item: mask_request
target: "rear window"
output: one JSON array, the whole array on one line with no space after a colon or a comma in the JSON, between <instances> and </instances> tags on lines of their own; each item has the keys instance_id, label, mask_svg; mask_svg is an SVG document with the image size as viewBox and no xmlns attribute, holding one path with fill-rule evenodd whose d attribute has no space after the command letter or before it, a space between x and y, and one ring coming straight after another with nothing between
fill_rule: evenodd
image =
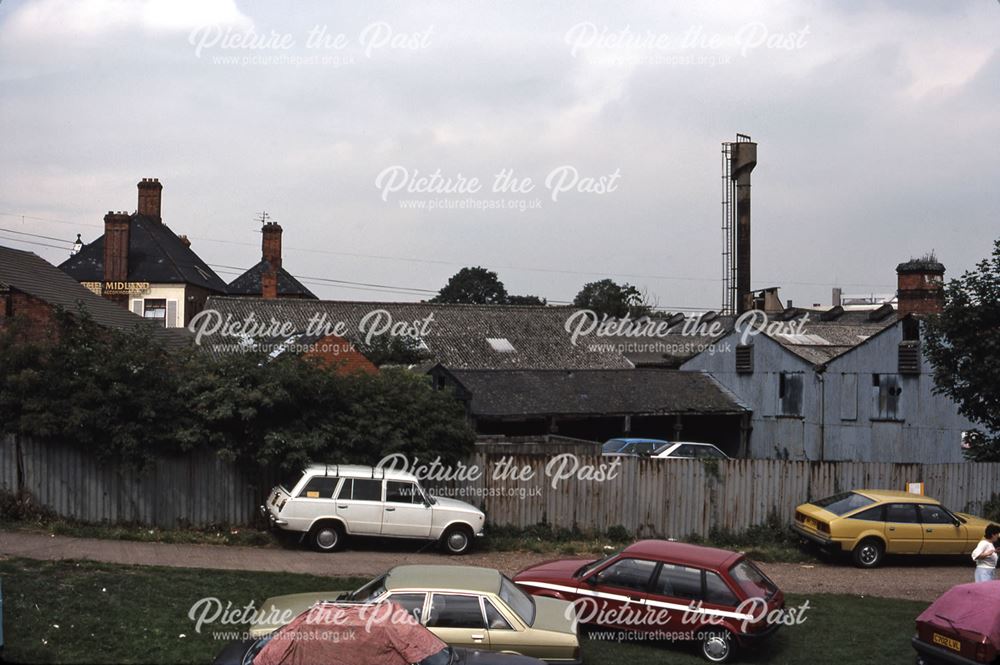
<instances>
[{"instance_id":1,"label":"rear window","mask_svg":"<svg viewBox=\"0 0 1000 665\"><path fill-rule=\"evenodd\" d=\"M499 596L508 606L514 612L529 626L534 625L535 615L535 605L533 599L519 588L509 579L502 575Z\"/></svg>"},{"instance_id":2,"label":"rear window","mask_svg":"<svg viewBox=\"0 0 1000 665\"><path fill-rule=\"evenodd\" d=\"M731 579L746 593L749 598L762 598L769 601L778 590L775 584L750 561L745 559L731 567L729 571Z\"/></svg>"},{"instance_id":3,"label":"rear window","mask_svg":"<svg viewBox=\"0 0 1000 665\"><path fill-rule=\"evenodd\" d=\"M872 505L875 501L854 492L846 492L812 502L812 504L839 516Z\"/></svg>"}]
</instances>

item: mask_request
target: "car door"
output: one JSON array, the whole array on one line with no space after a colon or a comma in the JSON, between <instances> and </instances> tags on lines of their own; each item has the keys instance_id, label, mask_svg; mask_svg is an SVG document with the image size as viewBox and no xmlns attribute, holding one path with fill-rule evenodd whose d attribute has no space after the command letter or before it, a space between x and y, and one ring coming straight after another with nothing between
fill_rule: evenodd
<instances>
[{"instance_id":1,"label":"car door","mask_svg":"<svg viewBox=\"0 0 1000 665\"><path fill-rule=\"evenodd\" d=\"M492 649L479 595L459 594L431 593L425 625L442 640L452 646L486 650Z\"/></svg>"},{"instance_id":2,"label":"car door","mask_svg":"<svg viewBox=\"0 0 1000 665\"><path fill-rule=\"evenodd\" d=\"M429 537L432 525L432 508L425 503L423 495L415 483L408 481L386 481L386 493L381 526L381 534L387 536L414 537Z\"/></svg>"},{"instance_id":3,"label":"car door","mask_svg":"<svg viewBox=\"0 0 1000 665\"><path fill-rule=\"evenodd\" d=\"M363 478L345 478L335 503L338 516L342 517L349 533L356 534L378 535L381 531L383 508L382 494L383 488L383 481L379 479Z\"/></svg>"},{"instance_id":4,"label":"car door","mask_svg":"<svg viewBox=\"0 0 1000 665\"><path fill-rule=\"evenodd\" d=\"M692 625L683 626L683 618L687 609L693 604L697 604L703 602L702 569L670 563L663 563L647 600L651 610L655 610L656 623L649 628L673 631L690 630ZM692 616L699 616L702 612L692 612ZM700 625L696 622L694 626Z\"/></svg>"},{"instance_id":5,"label":"car door","mask_svg":"<svg viewBox=\"0 0 1000 665\"><path fill-rule=\"evenodd\" d=\"M636 628L628 622L629 617L643 612L645 600L658 564L649 560L627 557L622 557L608 564L588 577L578 589L578 593L593 600L593 604L585 603L579 612L585 619L590 615L591 620L587 622L607 627L626 628Z\"/></svg>"},{"instance_id":6,"label":"car door","mask_svg":"<svg viewBox=\"0 0 1000 665\"><path fill-rule=\"evenodd\" d=\"M496 651L510 651L529 656L534 656L531 640L526 639L525 631L518 630L513 619L500 610L491 599L484 596L482 600L491 648Z\"/></svg>"},{"instance_id":7,"label":"car door","mask_svg":"<svg viewBox=\"0 0 1000 665\"><path fill-rule=\"evenodd\" d=\"M967 527L962 524L956 526L954 517L940 505L926 504L919 504L920 523L923 529L923 538L921 554L962 554L965 549L965 543L967 539Z\"/></svg>"},{"instance_id":8,"label":"car door","mask_svg":"<svg viewBox=\"0 0 1000 665\"><path fill-rule=\"evenodd\" d=\"M920 552L923 540L923 530L917 513L916 504L910 503L891 503L886 505L885 512L885 527L886 549L887 553L904 554L916 554Z\"/></svg>"}]
</instances>

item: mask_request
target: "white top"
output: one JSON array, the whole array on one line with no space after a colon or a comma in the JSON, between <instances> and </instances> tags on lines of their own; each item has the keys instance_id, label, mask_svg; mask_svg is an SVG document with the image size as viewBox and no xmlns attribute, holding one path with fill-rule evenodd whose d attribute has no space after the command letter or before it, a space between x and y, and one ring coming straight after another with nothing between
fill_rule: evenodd
<instances>
[{"instance_id":1,"label":"white top","mask_svg":"<svg viewBox=\"0 0 1000 665\"><path fill-rule=\"evenodd\" d=\"M973 551L971 555L976 564L977 568L984 568L995 569L998 561L998 556L993 544L984 539L980 541ZM976 558L987 552L991 554L981 559Z\"/></svg>"}]
</instances>

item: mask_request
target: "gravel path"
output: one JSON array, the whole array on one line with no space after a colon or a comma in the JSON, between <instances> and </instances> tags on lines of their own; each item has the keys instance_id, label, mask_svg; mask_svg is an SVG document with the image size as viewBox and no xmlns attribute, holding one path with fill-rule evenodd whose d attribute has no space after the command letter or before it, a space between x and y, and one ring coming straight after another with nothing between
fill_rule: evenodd
<instances>
[{"instance_id":1,"label":"gravel path","mask_svg":"<svg viewBox=\"0 0 1000 665\"><path fill-rule=\"evenodd\" d=\"M388 544L389 549L351 550L330 554L297 549L203 545L185 545L75 538L34 533L0 531L0 557L20 557L47 560L81 559L121 564L170 566L215 569L275 571L321 575L370 577L400 563L477 565L496 568L511 574L525 567L558 556L519 552L500 552L474 553L461 557L446 557L427 547L420 551L410 544ZM839 593L930 601L955 584L972 581L973 568L959 562L946 564L904 560L876 570L859 570L847 564L760 564L766 573L788 594Z\"/></svg>"}]
</instances>

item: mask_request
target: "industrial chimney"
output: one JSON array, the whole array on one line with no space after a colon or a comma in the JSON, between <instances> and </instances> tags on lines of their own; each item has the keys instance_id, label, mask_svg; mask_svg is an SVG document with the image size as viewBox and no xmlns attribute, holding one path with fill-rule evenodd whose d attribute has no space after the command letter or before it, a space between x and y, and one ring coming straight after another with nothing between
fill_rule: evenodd
<instances>
[{"instance_id":1,"label":"industrial chimney","mask_svg":"<svg viewBox=\"0 0 1000 665\"><path fill-rule=\"evenodd\" d=\"M897 306L900 317L910 314L923 315L940 313L944 306L944 278L945 268L932 253L920 259L913 259L897 266Z\"/></svg>"},{"instance_id":2,"label":"industrial chimney","mask_svg":"<svg viewBox=\"0 0 1000 665\"><path fill-rule=\"evenodd\" d=\"M757 144L747 135L738 133L736 142L723 143L723 233L724 237L723 260L723 311L739 314L754 308L754 301L751 286L751 174L757 163Z\"/></svg>"}]
</instances>

